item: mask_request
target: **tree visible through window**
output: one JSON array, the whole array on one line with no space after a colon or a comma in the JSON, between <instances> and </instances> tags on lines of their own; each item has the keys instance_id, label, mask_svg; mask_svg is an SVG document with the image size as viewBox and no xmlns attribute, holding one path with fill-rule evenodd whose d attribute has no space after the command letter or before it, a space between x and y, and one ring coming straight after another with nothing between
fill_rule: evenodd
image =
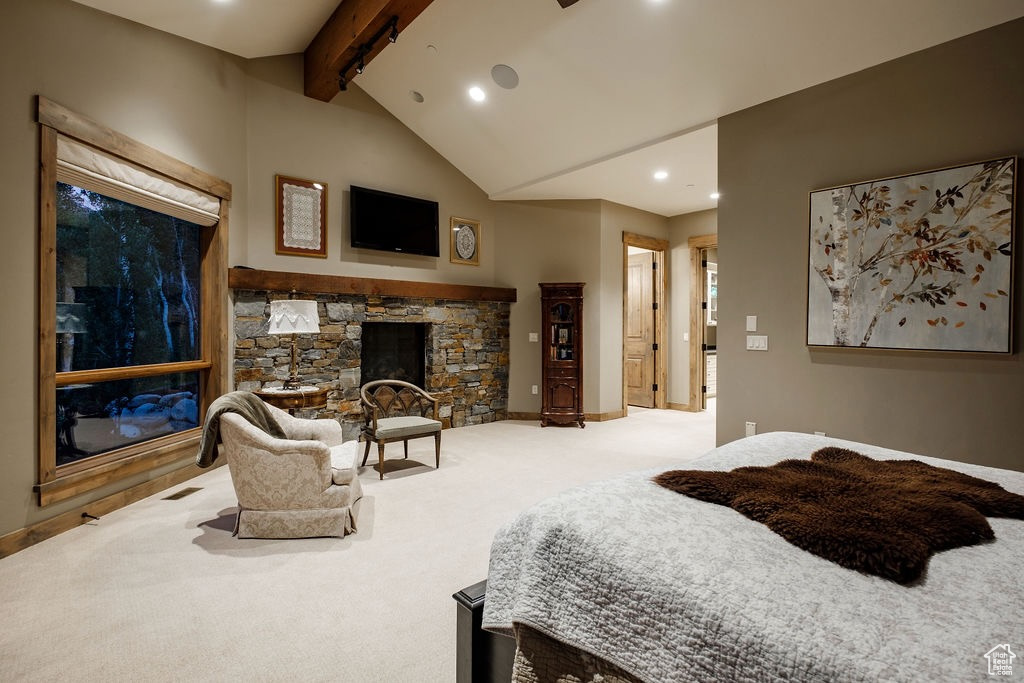
<instances>
[{"instance_id":1,"label":"tree visible through window","mask_svg":"<svg viewBox=\"0 0 1024 683\"><path fill-rule=\"evenodd\" d=\"M56 332L57 388L57 466L157 437L199 426L199 372L172 372L120 379L101 372L97 381L60 382L60 374L164 364L200 359L201 226L69 184L57 182Z\"/></svg>"}]
</instances>

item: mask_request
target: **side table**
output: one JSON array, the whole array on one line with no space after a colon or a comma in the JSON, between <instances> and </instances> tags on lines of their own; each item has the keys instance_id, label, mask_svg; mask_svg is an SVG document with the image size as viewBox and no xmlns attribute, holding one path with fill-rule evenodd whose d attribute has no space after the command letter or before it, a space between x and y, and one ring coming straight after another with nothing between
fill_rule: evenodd
<instances>
[{"instance_id":1,"label":"side table","mask_svg":"<svg viewBox=\"0 0 1024 683\"><path fill-rule=\"evenodd\" d=\"M323 408L327 406L327 389L309 385L305 385L294 389L285 389L281 387L265 387L253 393L267 403L284 410L288 410L290 414L294 415L296 410L301 410Z\"/></svg>"}]
</instances>

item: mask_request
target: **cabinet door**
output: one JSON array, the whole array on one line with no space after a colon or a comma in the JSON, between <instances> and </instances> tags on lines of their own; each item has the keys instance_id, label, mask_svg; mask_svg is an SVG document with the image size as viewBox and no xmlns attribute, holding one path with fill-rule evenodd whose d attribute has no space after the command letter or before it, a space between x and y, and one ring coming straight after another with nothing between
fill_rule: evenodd
<instances>
[{"instance_id":1,"label":"cabinet door","mask_svg":"<svg viewBox=\"0 0 1024 683\"><path fill-rule=\"evenodd\" d=\"M566 379L552 379L547 388L549 394L548 407L550 412L576 413L577 409L578 386L575 381Z\"/></svg>"},{"instance_id":2,"label":"cabinet door","mask_svg":"<svg viewBox=\"0 0 1024 683\"><path fill-rule=\"evenodd\" d=\"M550 324L548 359L552 361L575 361L575 334L574 312L571 306L563 301L553 304L549 312Z\"/></svg>"}]
</instances>

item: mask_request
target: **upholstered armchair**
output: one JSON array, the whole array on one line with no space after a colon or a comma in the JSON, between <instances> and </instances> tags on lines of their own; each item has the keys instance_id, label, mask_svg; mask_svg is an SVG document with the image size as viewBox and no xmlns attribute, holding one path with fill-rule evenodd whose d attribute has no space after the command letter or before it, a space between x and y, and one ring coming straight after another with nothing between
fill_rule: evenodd
<instances>
[{"instance_id":1,"label":"upholstered armchair","mask_svg":"<svg viewBox=\"0 0 1024 683\"><path fill-rule=\"evenodd\" d=\"M226 413L220 416L221 452L226 456L239 506L236 528L238 538L292 538L326 536L343 536L356 530L357 501L363 496L357 475L358 441L343 442L341 425L330 419L301 419L268 405L275 420L287 435L285 439L274 438L238 414Z\"/></svg>"},{"instance_id":2,"label":"upholstered armchair","mask_svg":"<svg viewBox=\"0 0 1024 683\"><path fill-rule=\"evenodd\" d=\"M372 441L378 444L379 469L380 479L383 479L385 443L403 441L404 455L408 459L408 440L415 438L433 436L435 443L435 467L439 468L442 423L439 419L439 399L416 385L398 380L376 380L362 386L361 395L364 417L361 435L366 444L362 464L366 464Z\"/></svg>"}]
</instances>

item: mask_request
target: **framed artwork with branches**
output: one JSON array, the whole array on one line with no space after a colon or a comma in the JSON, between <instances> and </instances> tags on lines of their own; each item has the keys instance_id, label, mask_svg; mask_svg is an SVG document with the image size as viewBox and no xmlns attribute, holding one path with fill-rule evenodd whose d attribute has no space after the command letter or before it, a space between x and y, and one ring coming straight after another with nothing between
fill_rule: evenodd
<instances>
[{"instance_id":1,"label":"framed artwork with branches","mask_svg":"<svg viewBox=\"0 0 1024 683\"><path fill-rule=\"evenodd\" d=\"M809 257L807 304L807 342L808 346L1012 353L1013 265L1016 157L1010 157L819 190L810 193Z\"/></svg>"}]
</instances>

